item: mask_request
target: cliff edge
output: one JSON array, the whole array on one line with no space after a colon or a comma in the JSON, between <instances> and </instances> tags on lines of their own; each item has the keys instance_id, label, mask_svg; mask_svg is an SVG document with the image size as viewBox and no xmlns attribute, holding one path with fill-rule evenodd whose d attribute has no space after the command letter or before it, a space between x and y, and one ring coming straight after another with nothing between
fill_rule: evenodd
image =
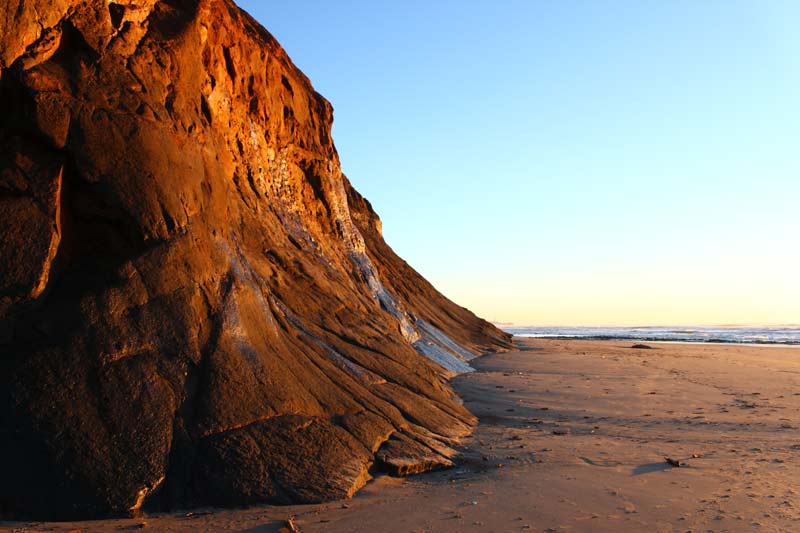
<instances>
[{"instance_id":1,"label":"cliff edge","mask_svg":"<svg viewBox=\"0 0 800 533\"><path fill-rule=\"evenodd\" d=\"M183 508L200 505L313 502L348 497L366 483L374 466L402 475L451 464L452 444L471 430L477 420L458 402L445 379L469 368L468 361L480 353L508 349L511 337L443 297L384 243L378 216L345 179L331 137L332 109L266 30L229 0L0 0L0 473L0 516L17 518L66 519L132 514L142 509Z\"/></svg>"}]
</instances>

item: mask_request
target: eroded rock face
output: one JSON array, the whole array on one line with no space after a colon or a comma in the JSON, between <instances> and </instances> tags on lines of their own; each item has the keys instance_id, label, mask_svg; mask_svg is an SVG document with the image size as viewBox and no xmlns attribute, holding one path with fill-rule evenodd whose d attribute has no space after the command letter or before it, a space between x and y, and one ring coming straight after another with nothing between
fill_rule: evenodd
<instances>
[{"instance_id":1,"label":"eroded rock face","mask_svg":"<svg viewBox=\"0 0 800 533\"><path fill-rule=\"evenodd\" d=\"M470 431L476 419L458 403L445 380L478 353L508 348L509 337L443 297L385 244L377 215L343 176L330 134L332 109L265 30L228 0L0 0L0 473L0 513L7 517L75 518L130 514L144 508L307 502L349 497L368 480L375 464L401 475L449 464L452 443Z\"/></svg>"}]
</instances>

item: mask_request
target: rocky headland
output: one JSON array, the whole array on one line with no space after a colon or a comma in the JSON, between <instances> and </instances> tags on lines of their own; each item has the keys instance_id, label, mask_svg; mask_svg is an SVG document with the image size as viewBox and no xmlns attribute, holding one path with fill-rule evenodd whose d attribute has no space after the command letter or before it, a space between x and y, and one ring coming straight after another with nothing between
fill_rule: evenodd
<instances>
[{"instance_id":1,"label":"rocky headland","mask_svg":"<svg viewBox=\"0 0 800 533\"><path fill-rule=\"evenodd\" d=\"M307 503L349 497L367 482L374 468L405 475L451 464L454 443L471 431L477 420L461 404L446 381L481 353L509 349L510 337L444 297L390 249L381 236L381 220L343 175L331 136L332 108L265 29L229 0L0 0L0 473L0 515L7 518L68 519L129 515L143 510L257 503Z\"/></svg>"}]
</instances>

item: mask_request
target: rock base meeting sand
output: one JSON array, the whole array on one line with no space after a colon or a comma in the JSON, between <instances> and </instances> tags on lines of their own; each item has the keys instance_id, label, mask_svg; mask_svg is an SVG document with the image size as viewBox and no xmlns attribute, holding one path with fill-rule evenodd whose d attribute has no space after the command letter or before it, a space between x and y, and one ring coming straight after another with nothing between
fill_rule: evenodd
<instances>
[{"instance_id":1,"label":"rock base meeting sand","mask_svg":"<svg viewBox=\"0 0 800 533\"><path fill-rule=\"evenodd\" d=\"M0 529L36 532L80 530L84 533L140 528L157 531L281 531L289 517L300 532L332 531L540 531L800 531L799 469L800 449L800 350L794 348L704 344L647 343L653 349L634 349L631 342L517 339L517 351L486 356L472 362L479 371L454 378L453 384L468 408L481 419L477 431L463 442L457 467L410 478L380 476L351 500L320 505L218 510L103 522L0 524Z\"/></svg>"}]
</instances>

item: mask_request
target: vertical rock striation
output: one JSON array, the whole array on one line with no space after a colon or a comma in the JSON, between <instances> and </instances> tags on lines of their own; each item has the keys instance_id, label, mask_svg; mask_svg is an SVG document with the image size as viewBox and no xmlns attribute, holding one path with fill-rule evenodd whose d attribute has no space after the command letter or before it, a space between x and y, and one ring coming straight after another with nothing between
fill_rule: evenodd
<instances>
[{"instance_id":1,"label":"vertical rock striation","mask_svg":"<svg viewBox=\"0 0 800 533\"><path fill-rule=\"evenodd\" d=\"M9 517L74 518L129 514L145 508L308 502L348 497L366 483L375 464L401 475L450 464L451 444L470 431L476 420L455 398L445 380L479 353L507 349L510 337L443 297L385 245L378 217L342 174L330 133L333 111L267 31L229 0L0 0L0 472L0 513Z\"/></svg>"}]
</instances>

